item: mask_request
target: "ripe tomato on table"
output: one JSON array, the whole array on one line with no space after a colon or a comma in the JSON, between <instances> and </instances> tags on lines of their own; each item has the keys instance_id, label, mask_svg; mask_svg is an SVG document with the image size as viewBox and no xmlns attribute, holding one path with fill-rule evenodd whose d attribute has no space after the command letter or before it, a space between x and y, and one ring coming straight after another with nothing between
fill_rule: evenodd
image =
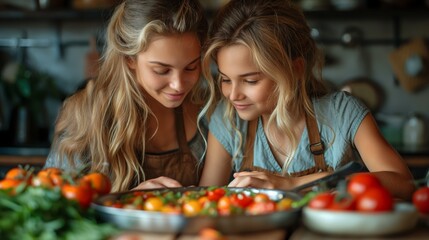
<instances>
[{"instance_id":1,"label":"ripe tomato on table","mask_svg":"<svg viewBox=\"0 0 429 240\"><path fill-rule=\"evenodd\" d=\"M109 178L105 175L101 173L97 172L93 172L87 174L82 177L82 179L89 182L91 186L95 191L98 195L102 195L110 193L111 189L111 182Z\"/></svg>"},{"instance_id":2,"label":"ripe tomato on table","mask_svg":"<svg viewBox=\"0 0 429 240\"><path fill-rule=\"evenodd\" d=\"M335 200L335 194L334 194L330 192L323 192L319 193L310 200L308 204L308 207L315 209L326 209L330 207Z\"/></svg>"},{"instance_id":3,"label":"ripe tomato on table","mask_svg":"<svg viewBox=\"0 0 429 240\"><path fill-rule=\"evenodd\" d=\"M421 187L414 192L412 197L412 201L414 205L418 210L420 212L424 214L429 214L429 187L425 186L423 187Z\"/></svg>"},{"instance_id":4,"label":"ripe tomato on table","mask_svg":"<svg viewBox=\"0 0 429 240\"><path fill-rule=\"evenodd\" d=\"M208 200L213 201L217 201L222 197L224 196L226 192L225 189L221 188L214 188L216 189L208 190L207 192L207 196Z\"/></svg>"},{"instance_id":5,"label":"ripe tomato on table","mask_svg":"<svg viewBox=\"0 0 429 240\"><path fill-rule=\"evenodd\" d=\"M362 173L357 173L351 176L347 185L347 191L351 196L356 197L360 196L362 194L369 189L375 187L381 187L382 185L378 178L374 175L368 172L360 172Z\"/></svg>"},{"instance_id":6,"label":"ripe tomato on table","mask_svg":"<svg viewBox=\"0 0 429 240\"><path fill-rule=\"evenodd\" d=\"M356 210L364 212L379 212L392 211L394 206L394 202L393 198L388 190L382 187L373 187L365 192L357 198L356 205Z\"/></svg>"},{"instance_id":7,"label":"ripe tomato on table","mask_svg":"<svg viewBox=\"0 0 429 240\"><path fill-rule=\"evenodd\" d=\"M78 181L75 183L66 183L61 186L61 191L64 197L68 199L77 201L82 208L87 208L89 207L92 200L93 199L94 191L91 187L87 181L84 181L80 180L82 181Z\"/></svg>"}]
</instances>

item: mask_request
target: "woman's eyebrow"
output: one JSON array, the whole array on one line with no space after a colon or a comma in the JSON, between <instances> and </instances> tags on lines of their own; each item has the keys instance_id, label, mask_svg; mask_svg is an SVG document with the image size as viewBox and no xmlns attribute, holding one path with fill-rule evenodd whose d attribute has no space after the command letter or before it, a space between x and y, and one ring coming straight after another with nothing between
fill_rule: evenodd
<instances>
[{"instance_id":1,"label":"woman's eyebrow","mask_svg":"<svg viewBox=\"0 0 429 240\"><path fill-rule=\"evenodd\" d=\"M156 64L166 67L173 67L170 65L162 62L156 61L149 61L149 63ZM193 60L189 63L187 65L193 64L194 63L200 60L200 56L199 56Z\"/></svg>"},{"instance_id":2,"label":"woman's eyebrow","mask_svg":"<svg viewBox=\"0 0 429 240\"><path fill-rule=\"evenodd\" d=\"M252 72L248 73L245 73L237 76L240 77L246 77L251 76L258 75L261 73L259 72ZM223 73L218 69L218 72L222 75L227 76L227 75Z\"/></svg>"}]
</instances>

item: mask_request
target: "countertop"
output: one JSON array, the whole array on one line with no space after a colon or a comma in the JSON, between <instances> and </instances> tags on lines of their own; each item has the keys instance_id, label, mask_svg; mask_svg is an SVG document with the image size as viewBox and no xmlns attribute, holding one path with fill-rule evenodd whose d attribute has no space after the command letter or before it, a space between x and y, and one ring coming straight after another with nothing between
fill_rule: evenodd
<instances>
[{"instance_id":1,"label":"countertop","mask_svg":"<svg viewBox=\"0 0 429 240\"><path fill-rule=\"evenodd\" d=\"M286 229L280 229L269 231L232 235L226 235L224 239L233 240L286 240L284 239L293 240L326 240L330 239L367 240L382 240L386 239L405 240L426 240L429 235L429 225L420 221L416 227L409 231L395 235L381 236L369 236L365 237L361 236L340 236L315 233L302 225L299 226L294 229L284 230ZM147 239L180 240L199 240L204 239L197 235L187 235L161 234L149 233L125 232L114 240L123 239Z\"/></svg>"},{"instance_id":2,"label":"countertop","mask_svg":"<svg viewBox=\"0 0 429 240\"><path fill-rule=\"evenodd\" d=\"M49 152L50 148L48 145L41 145L39 146L0 146L0 155L4 155L23 156L47 156Z\"/></svg>"},{"instance_id":3,"label":"countertop","mask_svg":"<svg viewBox=\"0 0 429 240\"><path fill-rule=\"evenodd\" d=\"M44 143L45 144L25 145L7 145L0 146L0 155L8 155L29 156L47 156L49 152L50 148L50 144ZM403 156L429 156L429 145L416 147L416 146L394 145L392 146Z\"/></svg>"}]
</instances>

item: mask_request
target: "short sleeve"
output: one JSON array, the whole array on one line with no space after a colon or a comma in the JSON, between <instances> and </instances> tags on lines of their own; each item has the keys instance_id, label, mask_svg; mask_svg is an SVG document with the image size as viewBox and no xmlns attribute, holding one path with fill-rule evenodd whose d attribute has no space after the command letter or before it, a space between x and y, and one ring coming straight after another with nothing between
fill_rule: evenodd
<instances>
[{"instance_id":1,"label":"short sleeve","mask_svg":"<svg viewBox=\"0 0 429 240\"><path fill-rule=\"evenodd\" d=\"M353 96L347 92L342 91L338 93L333 95L334 108L337 114L336 116L337 120L338 125L340 128L339 130L344 137L349 140L352 144L357 131L364 117L368 114L369 110L364 103L357 98Z\"/></svg>"},{"instance_id":2,"label":"short sleeve","mask_svg":"<svg viewBox=\"0 0 429 240\"><path fill-rule=\"evenodd\" d=\"M215 136L218 141L222 144L227 152L232 156L233 154L233 143L234 145L233 131L231 125L227 119L224 119L224 115L226 107L226 102L224 101L220 101L222 102L219 102L215 110L210 118L209 126L209 130L211 134Z\"/></svg>"}]
</instances>

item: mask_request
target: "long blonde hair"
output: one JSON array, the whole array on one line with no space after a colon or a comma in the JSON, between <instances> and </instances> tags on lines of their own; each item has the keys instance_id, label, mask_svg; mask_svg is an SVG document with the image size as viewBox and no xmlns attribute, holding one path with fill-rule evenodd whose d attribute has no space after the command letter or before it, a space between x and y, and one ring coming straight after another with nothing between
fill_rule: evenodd
<instances>
[{"instance_id":1,"label":"long blonde hair","mask_svg":"<svg viewBox=\"0 0 429 240\"><path fill-rule=\"evenodd\" d=\"M305 112L315 116L312 107L312 98L325 95L328 91L321 77L321 70L323 63L319 55L315 41L311 38L310 29L301 10L293 2L286 0L271 0L267 1L253 0L232 0L221 9L213 22L202 63L203 73L208 80L211 93L208 101L203 110L210 116L221 97L220 78L215 76L210 69L213 62L217 63L217 54L221 48L237 44L245 45L250 51L254 62L263 74L276 83L276 87L272 96L276 101L276 105L266 125L270 126L275 125L282 135L286 135L291 141L290 151L283 167L284 174L299 142L299 137L293 128ZM240 150L243 143L241 134L236 128L234 119L238 117L232 105L228 103L224 118L230 122L240 142ZM304 65L303 73L299 74L295 71L293 61L300 58ZM267 136L271 143L275 138L274 134L268 131ZM238 149L233 158L239 155Z\"/></svg>"},{"instance_id":2,"label":"long blonde hair","mask_svg":"<svg viewBox=\"0 0 429 240\"><path fill-rule=\"evenodd\" d=\"M78 92L66 100L57 121L55 137L53 147L61 161L67 160L71 165L75 166L76 159L89 171L97 171L107 174L112 179L112 191L124 191L144 179L143 162L144 161L146 128L148 116L152 114L138 83L134 72L128 66L126 61L130 58L135 58L138 53L146 50L149 44L155 36L166 36L172 34L192 32L196 33L202 46L205 40L208 26L204 10L197 0L182 0L178 1L164 0L126 0L116 7L107 29L107 41L98 78L89 82L85 89ZM185 101L201 102L204 94L200 92L201 87L198 83Z\"/></svg>"}]
</instances>

